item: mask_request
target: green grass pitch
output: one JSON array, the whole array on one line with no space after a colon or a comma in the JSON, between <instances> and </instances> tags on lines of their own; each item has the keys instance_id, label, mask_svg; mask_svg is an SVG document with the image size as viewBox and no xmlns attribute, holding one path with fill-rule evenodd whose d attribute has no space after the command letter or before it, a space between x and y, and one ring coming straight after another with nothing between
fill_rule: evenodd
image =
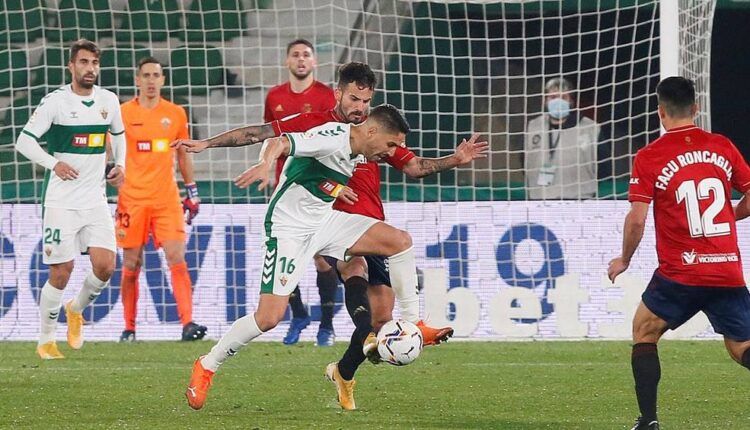
<instances>
[{"instance_id":1,"label":"green grass pitch","mask_svg":"<svg viewBox=\"0 0 750 430\"><path fill-rule=\"evenodd\" d=\"M133 344L87 343L81 351L73 351L60 342L65 359L43 363L34 352L35 344L27 342L0 342L0 428L23 428L232 429L476 429L625 429L638 414L632 387L628 342L455 342L425 350L417 363L402 368L364 363L357 376L356 399L358 411L344 412L337 407L334 386L323 378L324 365L337 359L346 347L342 342L331 348L318 348L308 342L290 347L276 343L254 342L227 363L218 374L204 410L189 410L183 395L193 359L208 350L214 343L141 342ZM666 341L661 344L662 380L660 387L660 418L664 429L750 428L750 373L730 360L719 341Z\"/></svg>"}]
</instances>

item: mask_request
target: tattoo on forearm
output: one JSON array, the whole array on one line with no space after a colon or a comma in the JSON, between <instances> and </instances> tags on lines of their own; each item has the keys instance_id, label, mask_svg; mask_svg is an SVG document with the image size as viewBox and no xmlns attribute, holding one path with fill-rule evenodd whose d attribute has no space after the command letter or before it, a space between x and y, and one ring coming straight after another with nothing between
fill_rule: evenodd
<instances>
[{"instance_id":1,"label":"tattoo on forearm","mask_svg":"<svg viewBox=\"0 0 750 430\"><path fill-rule=\"evenodd\" d=\"M425 158L420 158L418 162L420 173L418 177L424 177L434 173L440 172L455 167L455 163L452 161L452 157L449 156L447 157L427 159Z\"/></svg>"},{"instance_id":2,"label":"tattoo on forearm","mask_svg":"<svg viewBox=\"0 0 750 430\"><path fill-rule=\"evenodd\" d=\"M274 136L274 132L273 127L269 124L265 124L258 126L250 126L234 129L218 135L212 138L208 139L209 147L237 147L251 145L257 143Z\"/></svg>"}]
</instances>

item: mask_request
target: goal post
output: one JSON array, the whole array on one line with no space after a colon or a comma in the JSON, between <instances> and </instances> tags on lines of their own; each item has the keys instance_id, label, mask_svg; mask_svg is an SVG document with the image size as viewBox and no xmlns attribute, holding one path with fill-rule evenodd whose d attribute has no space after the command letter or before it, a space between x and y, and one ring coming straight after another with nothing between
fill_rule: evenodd
<instances>
[{"instance_id":1,"label":"goal post","mask_svg":"<svg viewBox=\"0 0 750 430\"><path fill-rule=\"evenodd\" d=\"M476 130L491 142L489 158L417 181L387 166L381 167L382 194L391 223L412 233L418 263L426 278L423 307L432 319L460 326L459 335L470 338L627 337L628 302L657 262L647 238L624 284L604 285L601 276L609 258L618 253L632 155L660 134L654 90L660 78L680 74L696 81L701 111L698 124L710 130L710 45L714 0L515 0L511 1L301 0L124 1L100 2L13 0L0 7L0 12L0 101L0 167L2 202L0 217L0 339L34 339L37 333L36 302L48 269L41 262L41 170L17 154L12 144L43 95L66 82L67 46L80 36L94 39L102 50L100 84L127 100L135 95L133 76L138 58L151 54L164 63L168 80L163 95L188 109L192 136L202 138L244 125L261 123L266 92L289 77L284 63L286 43L297 38L310 39L317 51L316 79L334 86L337 67L346 61L366 61L380 79L373 104L391 103L404 111L412 127L406 144L422 157L450 156L459 142ZM253 311L259 289L263 209L269 194L235 188L231 180L257 159L258 147L210 149L193 157L203 205L193 226L188 227L187 259L194 285L195 320L209 326L209 336L220 336L237 317ZM180 334L164 254L148 246L140 281L139 339L172 339ZM123 327L118 274L86 315L94 323L86 329L93 339L115 339ZM551 147L557 132L549 128L548 95L564 89L571 96L563 128L573 130L571 146ZM310 266L301 282L302 293L314 316L320 314L314 271ZM341 340L353 328L340 302L336 307L335 330ZM88 262L81 256L66 293L73 295L82 281ZM266 338L281 339L285 326ZM315 328L304 331L303 339L313 339ZM571 88L559 88L563 78ZM545 88L554 79L558 87Z\"/></svg>"}]
</instances>

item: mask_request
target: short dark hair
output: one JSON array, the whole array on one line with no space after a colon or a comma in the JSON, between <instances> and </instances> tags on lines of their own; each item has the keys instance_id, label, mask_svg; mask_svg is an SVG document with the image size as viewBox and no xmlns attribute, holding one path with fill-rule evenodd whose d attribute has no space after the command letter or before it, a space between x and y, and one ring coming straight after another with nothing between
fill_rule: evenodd
<instances>
[{"instance_id":1,"label":"short dark hair","mask_svg":"<svg viewBox=\"0 0 750 430\"><path fill-rule=\"evenodd\" d=\"M393 133L400 132L406 134L410 132L410 127L406 119L400 111L395 106L388 104L382 104L377 106L370 111L368 118L373 119L383 126L388 131Z\"/></svg>"},{"instance_id":2,"label":"short dark hair","mask_svg":"<svg viewBox=\"0 0 750 430\"><path fill-rule=\"evenodd\" d=\"M374 90L377 84L377 79L370 66L365 63L359 62L351 62L341 65L338 71L339 76L338 81L338 88L343 89L350 83L354 83L359 87Z\"/></svg>"},{"instance_id":3,"label":"short dark hair","mask_svg":"<svg viewBox=\"0 0 750 430\"><path fill-rule=\"evenodd\" d=\"M673 118L686 118L692 116L692 106L696 103L695 86L693 81L684 77L674 76L666 78L659 82L656 89L657 93L658 102L664 109L669 116Z\"/></svg>"},{"instance_id":4,"label":"short dark hair","mask_svg":"<svg viewBox=\"0 0 750 430\"><path fill-rule=\"evenodd\" d=\"M101 52L97 45L93 42L83 38L74 42L70 47L69 62L73 62L75 60L77 53L81 50L85 50L91 52L99 59Z\"/></svg>"},{"instance_id":5,"label":"short dark hair","mask_svg":"<svg viewBox=\"0 0 750 430\"><path fill-rule=\"evenodd\" d=\"M163 66L160 61L155 58L151 56L147 56L142 58L138 61L138 71L140 71L142 67L146 64L157 64L163 68Z\"/></svg>"},{"instance_id":6,"label":"short dark hair","mask_svg":"<svg viewBox=\"0 0 750 430\"><path fill-rule=\"evenodd\" d=\"M315 49L313 44L309 41L306 39L300 38L292 41L287 44L287 48L286 52L288 56L290 54L289 53L293 46L300 44L304 45L308 47L312 50L313 53L315 53Z\"/></svg>"}]
</instances>

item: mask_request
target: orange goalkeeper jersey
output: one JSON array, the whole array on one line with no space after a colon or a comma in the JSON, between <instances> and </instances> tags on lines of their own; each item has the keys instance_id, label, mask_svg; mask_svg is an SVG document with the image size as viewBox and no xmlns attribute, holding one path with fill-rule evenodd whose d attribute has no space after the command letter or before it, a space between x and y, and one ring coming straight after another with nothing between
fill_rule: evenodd
<instances>
[{"instance_id":1,"label":"orange goalkeeper jersey","mask_svg":"<svg viewBox=\"0 0 750 430\"><path fill-rule=\"evenodd\" d=\"M154 109L142 108L137 98L122 104L121 108L127 143L126 170L125 181L120 190L120 196L140 202L149 203L179 196L179 192L174 175L175 150L169 146L173 140L189 138L187 116L183 108L162 98Z\"/></svg>"}]
</instances>

